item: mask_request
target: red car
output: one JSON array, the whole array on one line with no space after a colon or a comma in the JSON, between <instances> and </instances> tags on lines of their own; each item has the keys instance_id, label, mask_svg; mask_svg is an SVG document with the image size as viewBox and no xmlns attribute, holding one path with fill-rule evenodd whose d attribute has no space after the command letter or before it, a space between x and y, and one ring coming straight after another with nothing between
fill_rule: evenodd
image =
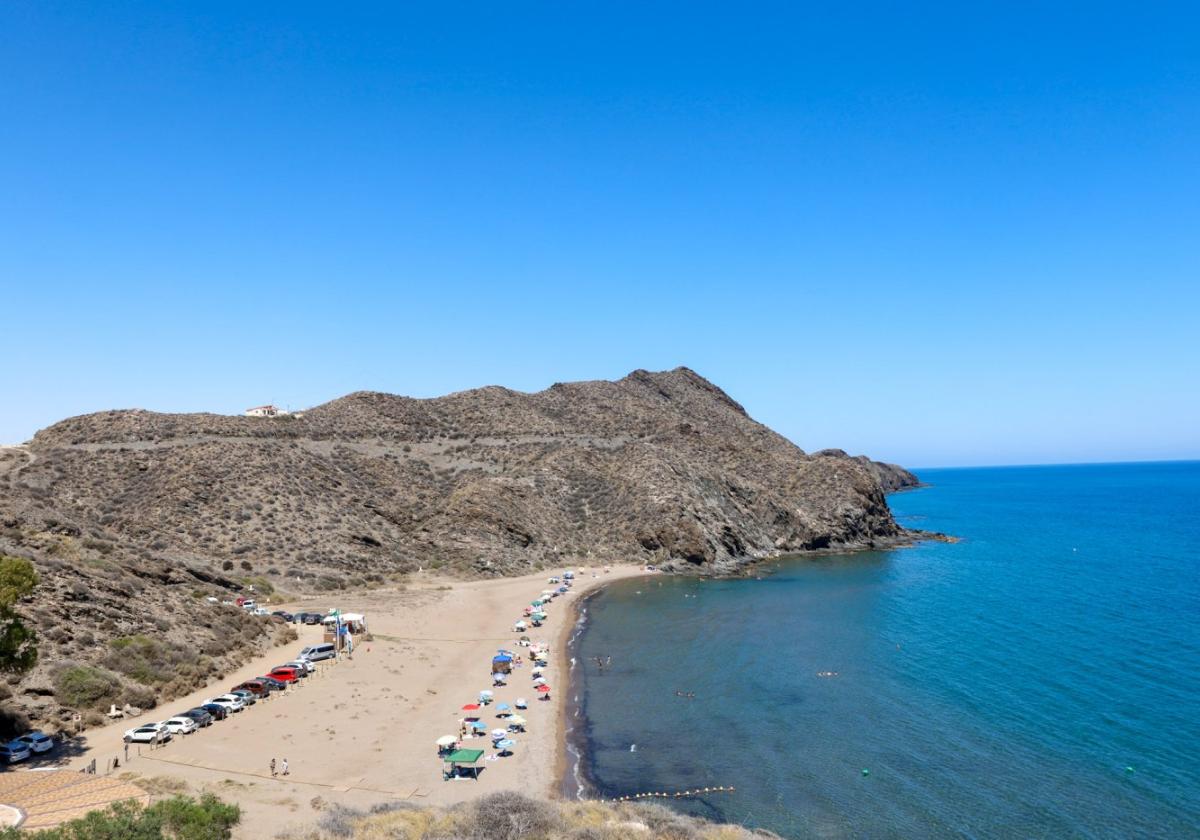
<instances>
[{"instance_id":1,"label":"red car","mask_svg":"<svg viewBox=\"0 0 1200 840\"><path fill-rule=\"evenodd\" d=\"M258 680L248 680L234 687L234 690L244 690L249 691L257 696L263 697L270 693L270 689L268 685Z\"/></svg>"},{"instance_id":2,"label":"red car","mask_svg":"<svg viewBox=\"0 0 1200 840\"><path fill-rule=\"evenodd\" d=\"M294 682L300 678L296 668L288 666L279 666L268 672L268 676L285 683Z\"/></svg>"}]
</instances>

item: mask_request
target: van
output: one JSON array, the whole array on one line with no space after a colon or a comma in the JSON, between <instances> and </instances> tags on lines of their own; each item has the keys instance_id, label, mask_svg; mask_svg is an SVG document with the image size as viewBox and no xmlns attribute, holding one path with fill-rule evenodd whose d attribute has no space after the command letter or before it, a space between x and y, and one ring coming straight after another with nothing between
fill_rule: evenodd
<instances>
[{"instance_id":1,"label":"van","mask_svg":"<svg viewBox=\"0 0 1200 840\"><path fill-rule=\"evenodd\" d=\"M306 646L300 653L298 658L302 659L306 659L313 662L336 658L336 651L333 643L323 643L314 645Z\"/></svg>"}]
</instances>

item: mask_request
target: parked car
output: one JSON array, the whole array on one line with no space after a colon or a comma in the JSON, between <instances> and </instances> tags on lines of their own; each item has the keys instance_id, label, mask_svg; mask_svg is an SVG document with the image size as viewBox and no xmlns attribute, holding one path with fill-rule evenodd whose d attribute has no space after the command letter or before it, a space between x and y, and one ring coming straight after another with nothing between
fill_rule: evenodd
<instances>
[{"instance_id":1,"label":"parked car","mask_svg":"<svg viewBox=\"0 0 1200 840\"><path fill-rule=\"evenodd\" d=\"M234 687L233 691L244 690L249 691L257 696L262 697L266 697L273 688L261 680L253 679L244 682Z\"/></svg>"},{"instance_id":2,"label":"parked car","mask_svg":"<svg viewBox=\"0 0 1200 840\"><path fill-rule=\"evenodd\" d=\"M214 721L214 716L206 709L202 707L197 707L184 712L179 716L191 718L198 727L204 727L211 726Z\"/></svg>"},{"instance_id":3,"label":"parked car","mask_svg":"<svg viewBox=\"0 0 1200 840\"><path fill-rule=\"evenodd\" d=\"M302 678L307 676L316 670L316 664L306 659L297 659L284 663L287 666L296 668Z\"/></svg>"},{"instance_id":4,"label":"parked car","mask_svg":"<svg viewBox=\"0 0 1200 840\"><path fill-rule=\"evenodd\" d=\"M179 734L186 735L197 731L199 727L194 719L187 716L182 715L170 718L164 722L165 729L172 734Z\"/></svg>"},{"instance_id":5,"label":"parked car","mask_svg":"<svg viewBox=\"0 0 1200 840\"><path fill-rule=\"evenodd\" d=\"M286 666L277 666L270 671L268 675L275 679L285 683L296 682L300 678L298 670L294 667Z\"/></svg>"},{"instance_id":6,"label":"parked car","mask_svg":"<svg viewBox=\"0 0 1200 840\"><path fill-rule=\"evenodd\" d=\"M257 702L258 697L251 691L244 689L234 689L227 693L238 696L246 706L253 705Z\"/></svg>"},{"instance_id":7,"label":"parked car","mask_svg":"<svg viewBox=\"0 0 1200 840\"><path fill-rule=\"evenodd\" d=\"M224 694L206 701L205 705L210 704L221 705L236 713L241 711L246 707L240 698L235 695L229 694Z\"/></svg>"},{"instance_id":8,"label":"parked car","mask_svg":"<svg viewBox=\"0 0 1200 840\"><path fill-rule=\"evenodd\" d=\"M260 681L270 687L271 690L281 690L286 688L286 683L269 675L265 675L257 678Z\"/></svg>"},{"instance_id":9,"label":"parked car","mask_svg":"<svg viewBox=\"0 0 1200 840\"><path fill-rule=\"evenodd\" d=\"M307 613L303 623L306 625L318 625L322 623L324 616L317 613Z\"/></svg>"},{"instance_id":10,"label":"parked car","mask_svg":"<svg viewBox=\"0 0 1200 840\"><path fill-rule=\"evenodd\" d=\"M34 731L21 736L17 739L27 745L33 753L44 753L53 749L54 745L53 739L49 736L40 731Z\"/></svg>"},{"instance_id":11,"label":"parked car","mask_svg":"<svg viewBox=\"0 0 1200 840\"><path fill-rule=\"evenodd\" d=\"M157 740L164 742L171 740L171 732L160 723L153 723L131 729L126 731L124 739L127 743L152 743Z\"/></svg>"},{"instance_id":12,"label":"parked car","mask_svg":"<svg viewBox=\"0 0 1200 840\"><path fill-rule=\"evenodd\" d=\"M31 754L31 749L29 745L19 739L16 739L0 746L0 763L7 764L16 763L28 759Z\"/></svg>"},{"instance_id":13,"label":"parked car","mask_svg":"<svg viewBox=\"0 0 1200 840\"><path fill-rule=\"evenodd\" d=\"M220 721L226 719L230 713L228 709L217 704L205 704L198 708L209 714L214 721Z\"/></svg>"},{"instance_id":14,"label":"parked car","mask_svg":"<svg viewBox=\"0 0 1200 840\"><path fill-rule=\"evenodd\" d=\"M280 618L283 621L289 623L293 622L294 618L293 614L283 610L276 610L271 613L272 616Z\"/></svg>"},{"instance_id":15,"label":"parked car","mask_svg":"<svg viewBox=\"0 0 1200 840\"><path fill-rule=\"evenodd\" d=\"M336 649L332 643L321 643L304 647L301 651L298 658L305 659L314 662L336 658Z\"/></svg>"}]
</instances>

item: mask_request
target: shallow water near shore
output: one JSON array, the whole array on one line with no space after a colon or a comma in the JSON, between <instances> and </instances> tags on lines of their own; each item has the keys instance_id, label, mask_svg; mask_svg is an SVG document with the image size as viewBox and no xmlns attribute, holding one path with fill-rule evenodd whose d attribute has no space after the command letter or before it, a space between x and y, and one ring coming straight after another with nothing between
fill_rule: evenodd
<instances>
[{"instance_id":1,"label":"shallow water near shore","mask_svg":"<svg viewBox=\"0 0 1200 840\"><path fill-rule=\"evenodd\" d=\"M900 523L958 535L958 544L926 543L910 549L781 561L761 568L762 579L710 581L662 576L617 582L589 598L573 653L578 716L569 723L580 758L576 775L589 794L607 797L733 784L737 792L668 802L674 807L707 817L767 828L789 837L1195 837L1200 825L1200 462L921 471L930 487L889 497ZM602 669L593 657L612 658Z\"/></svg>"}]
</instances>

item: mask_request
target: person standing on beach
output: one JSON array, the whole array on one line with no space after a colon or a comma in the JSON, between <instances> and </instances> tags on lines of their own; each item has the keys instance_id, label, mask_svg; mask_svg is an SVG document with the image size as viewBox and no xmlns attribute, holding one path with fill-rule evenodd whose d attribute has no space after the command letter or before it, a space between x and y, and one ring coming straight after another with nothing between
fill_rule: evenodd
<instances>
[{"instance_id":1,"label":"person standing on beach","mask_svg":"<svg viewBox=\"0 0 1200 840\"><path fill-rule=\"evenodd\" d=\"M289 775L289 765L286 756L282 761L282 775L286 776Z\"/></svg>"},{"instance_id":2,"label":"person standing on beach","mask_svg":"<svg viewBox=\"0 0 1200 840\"><path fill-rule=\"evenodd\" d=\"M270 773L272 777L276 777L276 759L272 758L270 761Z\"/></svg>"}]
</instances>

